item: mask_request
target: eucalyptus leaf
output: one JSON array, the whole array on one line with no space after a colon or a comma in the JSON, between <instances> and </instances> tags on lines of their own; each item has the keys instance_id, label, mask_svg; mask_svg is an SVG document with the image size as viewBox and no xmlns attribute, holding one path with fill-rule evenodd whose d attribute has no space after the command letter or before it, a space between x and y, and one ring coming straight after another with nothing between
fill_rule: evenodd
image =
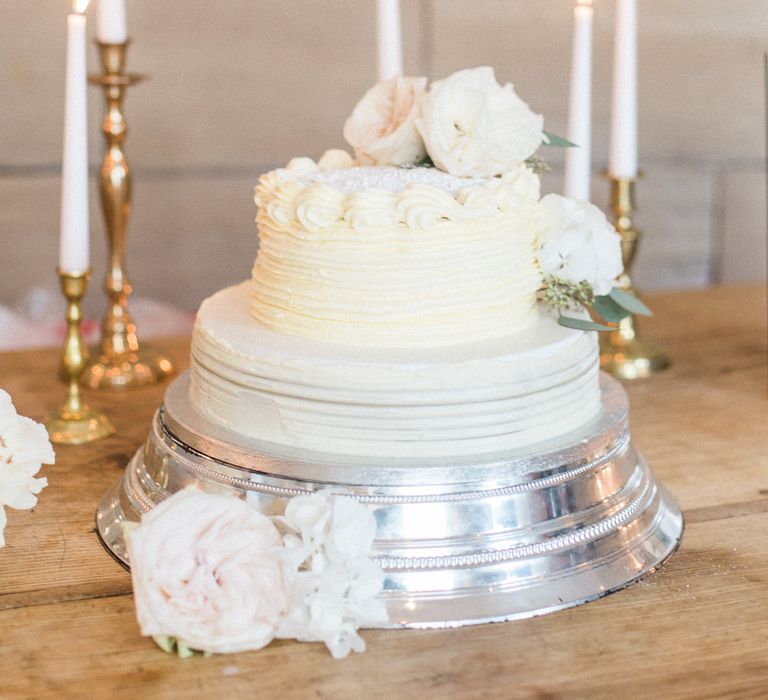
<instances>
[{"instance_id":1,"label":"eucalyptus leaf","mask_svg":"<svg viewBox=\"0 0 768 700\"><path fill-rule=\"evenodd\" d=\"M563 148L578 147L578 145L569 141L564 138L546 131L543 131L546 140L546 144L553 147L559 147Z\"/></svg>"},{"instance_id":2,"label":"eucalyptus leaf","mask_svg":"<svg viewBox=\"0 0 768 700\"><path fill-rule=\"evenodd\" d=\"M647 316L652 316L653 314L649 308L635 296L624 291L615 286L608 295L613 301L631 313Z\"/></svg>"},{"instance_id":3,"label":"eucalyptus leaf","mask_svg":"<svg viewBox=\"0 0 768 700\"><path fill-rule=\"evenodd\" d=\"M560 315L558 319L559 324L565 327L586 331L612 331L616 328L609 326L600 324L589 320Z\"/></svg>"},{"instance_id":4,"label":"eucalyptus leaf","mask_svg":"<svg viewBox=\"0 0 768 700\"><path fill-rule=\"evenodd\" d=\"M602 318L609 322L618 322L630 315L630 312L607 295L600 295L596 297L591 305L593 310L597 312Z\"/></svg>"}]
</instances>

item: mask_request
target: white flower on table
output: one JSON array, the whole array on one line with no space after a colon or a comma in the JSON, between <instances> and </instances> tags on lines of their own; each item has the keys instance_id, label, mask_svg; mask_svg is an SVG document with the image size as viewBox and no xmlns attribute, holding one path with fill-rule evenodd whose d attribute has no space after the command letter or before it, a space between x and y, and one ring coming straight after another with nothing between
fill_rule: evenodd
<instances>
[{"instance_id":1,"label":"white flower on table","mask_svg":"<svg viewBox=\"0 0 768 700\"><path fill-rule=\"evenodd\" d=\"M144 516L140 526L127 533L128 547L138 621L144 635L175 637L181 645L198 650L224 653L262 648L270 642L286 608L286 591L280 555L281 537L271 520L246 502L233 497L205 494L190 487L166 500Z\"/></svg>"},{"instance_id":2,"label":"white flower on table","mask_svg":"<svg viewBox=\"0 0 768 700\"><path fill-rule=\"evenodd\" d=\"M619 235L600 209L588 202L572 200L555 194L549 194L542 198L536 209L536 222L537 230L536 255L544 278L553 277L576 284L587 281L596 295L608 294L615 285L616 278L621 274L623 268Z\"/></svg>"},{"instance_id":3,"label":"white flower on table","mask_svg":"<svg viewBox=\"0 0 768 700\"><path fill-rule=\"evenodd\" d=\"M397 77L378 83L367 91L355 108L345 124L343 132L344 137L353 148L357 159L362 165L391 165L396 166L419 161L425 156L424 144L415 125L421 99L425 92L427 79L422 77Z\"/></svg>"},{"instance_id":4,"label":"white flower on table","mask_svg":"<svg viewBox=\"0 0 768 700\"><path fill-rule=\"evenodd\" d=\"M457 176L490 177L504 174L522 163L536 151L543 141L543 117L533 112L516 94L511 84L501 85L496 81L493 69L488 66L456 72L444 80L433 82L429 92L421 99L421 114L415 123L424 141L427 153L438 168Z\"/></svg>"},{"instance_id":5,"label":"white flower on table","mask_svg":"<svg viewBox=\"0 0 768 700\"><path fill-rule=\"evenodd\" d=\"M351 651L361 652L365 650L364 640L356 633L361 626L379 624L388 620L384 603L375 597L382 591L384 576L382 570L370 557L375 531L375 520L367 508L353 499L334 495L327 491L320 491L307 496L298 496L290 501L280 522L287 530L284 540L294 545L286 550L286 556L293 565L296 560L295 552L300 550L305 558L303 563L290 579L288 614L281 622L276 634L277 638L294 638L303 641L323 641L335 658L343 658Z\"/></svg>"},{"instance_id":6,"label":"white flower on table","mask_svg":"<svg viewBox=\"0 0 768 700\"><path fill-rule=\"evenodd\" d=\"M5 545L3 533L8 518L4 510L5 506L16 509L30 509L37 504L37 496L47 484L47 479L35 477L43 464L54 464L55 455L44 426L26 417L18 415L9 394L0 388L0 547Z\"/></svg>"}]
</instances>

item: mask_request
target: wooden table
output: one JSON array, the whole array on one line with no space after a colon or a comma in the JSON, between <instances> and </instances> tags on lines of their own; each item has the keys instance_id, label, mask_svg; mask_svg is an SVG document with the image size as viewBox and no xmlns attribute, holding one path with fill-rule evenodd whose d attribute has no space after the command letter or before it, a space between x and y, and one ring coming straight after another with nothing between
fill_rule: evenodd
<instances>
[{"instance_id":1,"label":"wooden table","mask_svg":"<svg viewBox=\"0 0 768 700\"><path fill-rule=\"evenodd\" d=\"M116 481L129 458L144 440L152 413L162 400L163 386L121 394L91 394L91 402L107 411L118 428L117 436L89 446L57 448L58 464L43 469L50 482L34 512L9 510L8 546L0 551L0 698L227 698L231 697L290 698L456 697L461 698L733 698L768 697L768 409L766 371L765 287L745 286L651 296L657 317L645 323L647 332L663 342L675 362L670 371L629 385L634 439L659 476L682 503L687 524L681 549L657 572L631 588L584 606L531 620L446 631L367 631L368 652L335 662L321 645L279 641L259 652L181 660L164 654L149 640L141 637L134 617L129 575L103 551L94 531L94 508L102 493ZM0 385L10 391L20 412L39 419L64 395L55 380L57 351L0 354ZM163 344L183 368L187 364L188 338L175 338Z\"/></svg>"}]
</instances>

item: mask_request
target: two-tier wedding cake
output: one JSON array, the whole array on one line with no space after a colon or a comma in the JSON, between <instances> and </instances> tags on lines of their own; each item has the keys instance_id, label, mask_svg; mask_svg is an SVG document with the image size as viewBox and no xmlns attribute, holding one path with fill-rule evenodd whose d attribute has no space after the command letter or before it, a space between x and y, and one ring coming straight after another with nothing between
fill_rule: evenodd
<instances>
[{"instance_id":1,"label":"two-tier wedding cake","mask_svg":"<svg viewBox=\"0 0 768 700\"><path fill-rule=\"evenodd\" d=\"M148 441L127 467L124 479L104 499L98 513L98 529L107 546L125 562L127 556L121 522L135 519L186 486L243 497L266 515L280 513L290 498L322 491L357 499L376 520L373 556L385 574L383 596L390 626L448 626L528 616L584 602L626 585L659 564L676 546L682 527L681 515L630 442L627 398L617 383L600 373L593 311L612 321L635 303L613 285L622 268L619 236L596 206L551 194L540 197L538 147L563 143L543 130L543 121L508 86L498 84L490 67L463 71L428 86L425 78L399 78L379 83L362 98L343 130L354 153L330 149L316 162L304 156L262 176L256 189L259 248L251 279L207 298L199 310L192 340L191 369L172 384L154 420Z\"/></svg>"},{"instance_id":2,"label":"two-tier wedding cake","mask_svg":"<svg viewBox=\"0 0 768 700\"><path fill-rule=\"evenodd\" d=\"M575 202L552 233L552 206L564 208L561 202L540 202L539 179L528 159L543 140L542 123L512 91L497 84L490 68L457 73L426 94L422 79L398 79L372 89L347 123L346 135L355 147L355 160L344 151L328 151L317 163L302 157L262 177L256 190L260 247L251 282L225 290L205 301L198 314L192 347L191 402L200 413L230 430L281 445L363 456L459 456L525 448L570 432L589 422L600 409L596 334L559 326L553 312L536 301L546 283L541 260L545 234L558 259L554 265L574 283L605 284L621 272L618 237L594 206ZM592 265L582 280L565 269L582 250L569 250L602 235L604 266Z\"/></svg>"},{"instance_id":3,"label":"two-tier wedding cake","mask_svg":"<svg viewBox=\"0 0 768 700\"><path fill-rule=\"evenodd\" d=\"M539 178L523 165L501 178L466 180L433 169L351 165L332 152L317 164L305 158L264 176L257 189L260 248L251 281L225 290L206 300L199 311L192 346L192 403L201 414L234 431L282 445L364 456L458 456L521 448L570 432L592 419L600 408L596 335L559 326L554 316L535 303L541 277L534 255Z\"/></svg>"}]
</instances>

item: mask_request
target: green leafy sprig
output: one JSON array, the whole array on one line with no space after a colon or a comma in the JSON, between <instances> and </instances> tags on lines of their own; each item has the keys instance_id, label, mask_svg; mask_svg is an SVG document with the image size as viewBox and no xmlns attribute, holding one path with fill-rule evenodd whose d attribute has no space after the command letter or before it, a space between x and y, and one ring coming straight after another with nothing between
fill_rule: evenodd
<instances>
[{"instance_id":1,"label":"green leafy sprig","mask_svg":"<svg viewBox=\"0 0 768 700\"><path fill-rule=\"evenodd\" d=\"M586 331L613 331L621 320L632 314L651 316L653 312L634 295L615 287L606 295L595 295L591 286L587 281L574 283L552 276L545 279L545 284L540 293L540 299L559 312L558 323L563 326ZM581 307L589 309L593 316L601 317L603 322L563 315L562 311L577 309Z\"/></svg>"},{"instance_id":2,"label":"green leafy sprig","mask_svg":"<svg viewBox=\"0 0 768 700\"><path fill-rule=\"evenodd\" d=\"M537 175L550 170L549 166L546 163L543 159L539 157L534 155L526 159L525 164L527 167Z\"/></svg>"},{"instance_id":3,"label":"green leafy sprig","mask_svg":"<svg viewBox=\"0 0 768 700\"><path fill-rule=\"evenodd\" d=\"M542 300L554 309L561 310L575 310L582 306L590 306L594 301L595 297L591 285L585 281L573 283L554 276L545 279L545 285L541 293Z\"/></svg>"}]
</instances>

